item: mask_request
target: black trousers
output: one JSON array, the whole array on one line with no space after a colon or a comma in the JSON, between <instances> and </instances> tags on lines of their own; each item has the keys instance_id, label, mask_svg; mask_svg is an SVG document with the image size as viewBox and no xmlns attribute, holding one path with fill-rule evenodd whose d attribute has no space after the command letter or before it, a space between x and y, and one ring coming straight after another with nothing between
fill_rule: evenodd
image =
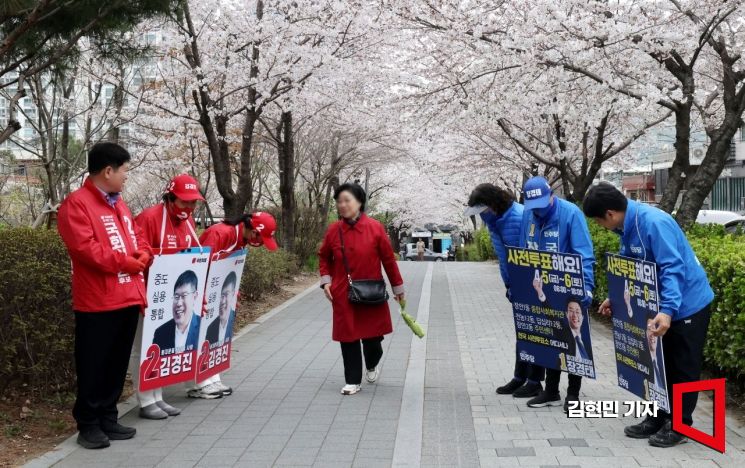
<instances>
[{"instance_id":1,"label":"black trousers","mask_svg":"<svg viewBox=\"0 0 745 468\"><path fill-rule=\"evenodd\" d=\"M131 351L140 313L140 307L134 306L117 310L104 312L75 312L75 360L77 375L77 395L73 413L79 429L92 426L98 426L106 422L115 423L118 419L117 403L122 393Z\"/></svg>"},{"instance_id":2,"label":"black trousers","mask_svg":"<svg viewBox=\"0 0 745 468\"><path fill-rule=\"evenodd\" d=\"M672 389L674 384L696 381L700 379L703 360L703 352L710 319L710 304L698 312L684 319L673 321L670 327L662 338L668 395L672 405ZM698 392L683 393L682 404L682 419L684 424L692 425L693 420L692 415L697 403L698 397ZM663 413L662 417L671 418L669 414Z\"/></svg>"},{"instance_id":3,"label":"black trousers","mask_svg":"<svg viewBox=\"0 0 745 468\"><path fill-rule=\"evenodd\" d=\"M546 381L545 390L549 393L559 393L559 385L562 373L563 372L555 369L546 369ZM582 377L572 374L568 374L568 380L567 395L578 396L581 386Z\"/></svg>"},{"instance_id":4,"label":"black trousers","mask_svg":"<svg viewBox=\"0 0 745 468\"><path fill-rule=\"evenodd\" d=\"M362 346L362 353L360 349L360 340L349 342L340 342L341 347L346 383L353 385L359 385L362 380L362 368L363 364L362 359L364 354L365 368L372 369L376 367L382 358L383 352L382 346L383 336L361 340Z\"/></svg>"},{"instance_id":5,"label":"black trousers","mask_svg":"<svg viewBox=\"0 0 745 468\"><path fill-rule=\"evenodd\" d=\"M544 379L545 369L542 367L525 361L521 361L517 352L517 345L516 347L516 353L514 373L514 377L519 380L525 380L527 379L538 383Z\"/></svg>"}]
</instances>

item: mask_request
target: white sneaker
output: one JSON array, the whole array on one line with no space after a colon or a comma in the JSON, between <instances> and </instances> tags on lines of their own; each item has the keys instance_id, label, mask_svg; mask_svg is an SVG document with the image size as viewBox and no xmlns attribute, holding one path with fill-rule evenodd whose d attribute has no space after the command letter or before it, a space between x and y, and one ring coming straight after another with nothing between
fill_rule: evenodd
<instances>
[{"instance_id":1,"label":"white sneaker","mask_svg":"<svg viewBox=\"0 0 745 468\"><path fill-rule=\"evenodd\" d=\"M374 369L370 370L366 370L366 374L365 376L368 383L375 383L379 377L380 372L379 371L379 366L376 366Z\"/></svg>"},{"instance_id":2,"label":"white sneaker","mask_svg":"<svg viewBox=\"0 0 745 468\"><path fill-rule=\"evenodd\" d=\"M206 386L201 388L195 388L188 391L187 396L190 398L213 399L222 398L223 394L222 390L215 386L215 384L210 384Z\"/></svg>"},{"instance_id":3,"label":"white sneaker","mask_svg":"<svg viewBox=\"0 0 745 468\"><path fill-rule=\"evenodd\" d=\"M357 393L361 390L361 386L360 385L348 384L343 387L341 391L341 394L346 395L352 395Z\"/></svg>"},{"instance_id":4,"label":"white sneaker","mask_svg":"<svg viewBox=\"0 0 745 468\"><path fill-rule=\"evenodd\" d=\"M228 396L232 394L233 393L233 389L232 388L228 386L223 384L221 381L217 381L212 384L222 392L223 396Z\"/></svg>"}]
</instances>

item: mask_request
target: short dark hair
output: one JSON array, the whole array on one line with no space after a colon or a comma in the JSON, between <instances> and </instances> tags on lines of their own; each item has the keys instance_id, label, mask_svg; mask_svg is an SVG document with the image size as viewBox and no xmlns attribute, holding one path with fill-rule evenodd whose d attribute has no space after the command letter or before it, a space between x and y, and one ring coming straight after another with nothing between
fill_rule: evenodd
<instances>
[{"instance_id":1,"label":"short dark hair","mask_svg":"<svg viewBox=\"0 0 745 468\"><path fill-rule=\"evenodd\" d=\"M583 211L586 216L592 218L604 218L608 210L623 212L627 211L628 200L618 189L611 184L606 182L601 182L590 188L585 197L583 203Z\"/></svg>"},{"instance_id":2,"label":"short dark hair","mask_svg":"<svg viewBox=\"0 0 745 468\"><path fill-rule=\"evenodd\" d=\"M167 192L163 194L162 199L164 202L168 202L173 203L175 202L177 198L176 195L171 192Z\"/></svg>"},{"instance_id":3,"label":"short dark hair","mask_svg":"<svg viewBox=\"0 0 745 468\"><path fill-rule=\"evenodd\" d=\"M179 276L174 286L174 291L183 286L187 285L191 285L195 292L198 288L198 279L196 274L191 270L186 270Z\"/></svg>"},{"instance_id":4,"label":"short dark hair","mask_svg":"<svg viewBox=\"0 0 745 468\"><path fill-rule=\"evenodd\" d=\"M514 195L509 192L490 183L483 183L476 186L470 194L468 202L468 206L484 205L487 206L500 216L509 209L515 200Z\"/></svg>"},{"instance_id":5,"label":"short dark hair","mask_svg":"<svg viewBox=\"0 0 745 468\"><path fill-rule=\"evenodd\" d=\"M221 290L223 290L227 289L229 285L232 285L234 289L235 289L237 282L237 277L235 273L236 272L230 272L226 277L226 278L221 288Z\"/></svg>"},{"instance_id":6,"label":"short dark hair","mask_svg":"<svg viewBox=\"0 0 745 468\"><path fill-rule=\"evenodd\" d=\"M94 145L88 152L88 172L93 175L98 174L106 168L110 166L115 170L119 169L123 165L131 160L131 156L125 148L117 144L109 142L102 142Z\"/></svg>"},{"instance_id":7,"label":"short dark hair","mask_svg":"<svg viewBox=\"0 0 745 468\"><path fill-rule=\"evenodd\" d=\"M365 211L367 196L364 189L358 184L354 183L344 183L337 187L334 192L333 198L338 201L339 196L343 192L347 192L351 194L357 201L361 203L360 211L363 212Z\"/></svg>"},{"instance_id":8,"label":"short dark hair","mask_svg":"<svg viewBox=\"0 0 745 468\"><path fill-rule=\"evenodd\" d=\"M567 308L570 303L577 303L579 306L580 304L580 310L582 307L582 301L579 297L575 296L569 296L566 301Z\"/></svg>"}]
</instances>

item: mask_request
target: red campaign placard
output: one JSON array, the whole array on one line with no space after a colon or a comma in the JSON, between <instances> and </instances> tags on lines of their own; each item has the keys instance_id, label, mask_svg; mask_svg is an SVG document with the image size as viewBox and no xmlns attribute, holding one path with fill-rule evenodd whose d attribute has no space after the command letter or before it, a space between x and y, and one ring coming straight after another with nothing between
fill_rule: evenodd
<instances>
[{"instance_id":1,"label":"red campaign placard","mask_svg":"<svg viewBox=\"0 0 745 468\"><path fill-rule=\"evenodd\" d=\"M148 285L147 289L148 305L144 313L139 378L139 388L144 391L187 381L193 381L195 377L201 316L199 312L203 299L209 264L210 248L195 248L175 252L169 251L156 255L148 272Z\"/></svg>"},{"instance_id":2,"label":"red campaign placard","mask_svg":"<svg viewBox=\"0 0 745 468\"><path fill-rule=\"evenodd\" d=\"M201 382L214 375L229 369L232 345L232 339L239 288L244 267L247 251L243 249L229 254L213 257L207 278L204 304L200 327L199 355L197 360L196 381Z\"/></svg>"}]
</instances>

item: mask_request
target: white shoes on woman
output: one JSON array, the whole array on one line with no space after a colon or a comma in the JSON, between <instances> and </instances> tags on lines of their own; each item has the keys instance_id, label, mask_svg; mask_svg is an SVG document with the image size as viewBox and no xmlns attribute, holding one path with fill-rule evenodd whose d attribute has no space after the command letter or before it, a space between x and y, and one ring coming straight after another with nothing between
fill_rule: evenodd
<instances>
[{"instance_id":1,"label":"white shoes on woman","mask_svg":"<svg viewBox=\"0 0 745 468\"><path fill-rule=\"evenodd\" d=\"M375 383L377 380L379 376L379 366L377 366L371 370L366 370L366 374L365 376L368 383Z\"/></svg>"},{"instance_id":2,"label":"white shoes on woman","mask_svg":"<svg viewBox=\"0 0 745 468\"><path fill-rule=\"evenodd\" d=\"M374 383L378 380L380 373L378 365L377 367L371 370L367 369L365 373L365 378L368 383ZM361 385L347 384L341 390L341 395L353 395L361 391Z\"/></svg>"},{"instance_id":3,"label":"white shoes on woman","mask_svg":"<svg viewBox=\"0 0 745 468\"><path fill-rule=\"evenodd\" d=\"M357 393L361 390L361 385L350 384L347 384L342 388L341 393L343 395L353 395Z\"/></svg>"}]
</instances>

